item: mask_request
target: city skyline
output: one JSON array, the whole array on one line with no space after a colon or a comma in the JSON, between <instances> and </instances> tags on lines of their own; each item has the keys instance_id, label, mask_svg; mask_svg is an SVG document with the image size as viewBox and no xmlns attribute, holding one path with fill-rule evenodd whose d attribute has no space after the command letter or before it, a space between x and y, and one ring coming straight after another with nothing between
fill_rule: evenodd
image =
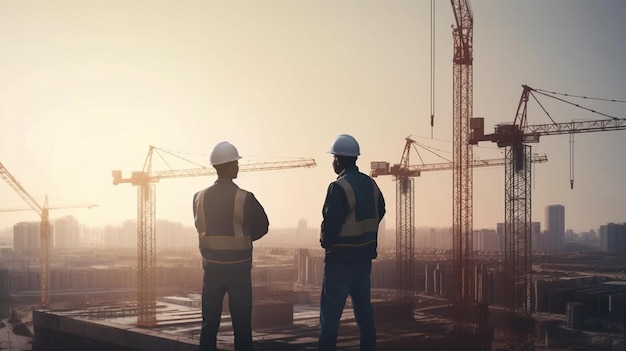
<instances>
[{"instance_id":1,"label":"city skyline","mask_svg":"<svg viewBox=\"0 0 626 351\"><path fill-rule=\"evenodd\" d=\"M65 216L51 222L53 247L69 248L84 247L108 247L119 245L126 247L136 247L136 219L128 219L121 223L108 225L104 227L91 227L79 222L72 216ZM597 228L586 231L575 231L565 226L565 208L560 204L546 205L544 221L535 221L531 222L532 240L532 251L572 251L578 247L566 248L564 244L573 242L584 245L578 249L600 249L600 235L608 227L619 227L626 226L626 222L600 224ZM310 226L305 219L300 219L296 226L271 228L268 236L256 245L260 247L275 247L273 246L320 248L317 239L319 232L315 226ZM156 225L157 241L159 248L196 247L196 232L192 225L158 218ZM441 227L415 226L416 248L427 248L450 249L452 244L452 227ZM496 223L494 227L474 228L473 246L475 251L490 250L502 251L504 247L504 223ZM16 235L24 235L27 231L34 239L19 239L39 241L39 221L19 222L12 228L0 228L0 246L7 244L6 239L12 238L17 240ZM379 228L379 244L380 248L395 247L395 227L387 225L387 219L384 219ZM59 237L59 229L64 233ZM21 228L32 228L26 231Z\"/></svg>"},{"instance_id":2,"label":"city skyline","mask_svg":"<svg viewBox=\"0 0 626 351\"><path fill-rule=\"evenodd\" d=\"M51 210L51 219L70 214L93 227L136 218L136 188L128 184L112 185L111 170L122 170L126 176L142 167L149 145L187 153L190 160L208 166L208 154L217 141L230 140L244 157L240 162L261 162L312 156L318 164L315 168L240 174L236 184L253 192L265 207L272 227L288 227L304 217L311 226L321 221L321 208L328 183L335 179L327 149L337 134L352 133L361 144L360 170L369 174L370 161L400 162L405 137L411 136L451 160L452 118L452 12L448 4L436 3L435 126L431 131L429 101L429 2L399 1L297 2L279 1L273 6L251 1L158 3L140 1L130 4L111 2L93 4L72 0L59 3L7 1L0 4L0 41L5 53L0 59L0 122L0 161L40 204L48 194L51 207L84 203L98 204L96 208ZM622 69L626 57L624 1L605 0L597 4L583 1L523 2L471 1L474 18L474 115L485 118L486 133L497 123L512 122L523 84L552 91L607 99L626 100L626 70ZM572 218L568 228L582 232L610 222L623 222L623 203L626 193L619 182L626 174L626 164L616 161L615 151L626 147L623 131L576 135L572 156L567 136L546 137L533 146L533 152L547 155L549 162L536 165L533 175L533 221L540 217L546 204L562 203ZM439 227L452 225L452 172L430 172L416 179L416 224ZM474 229L504 221L504 168L474 169ZM156 218L192 224L191 195L214 181L214 177L164 180L156 185ZM547 105L555 122L598 118L579 110ZM0 228L38 219L34 211L0 212ZM387 201L389 217L395 216L395 183L391 177L376 178ZM0 208L27 207L20 197L4 183L0 187ZM623 119L623 105L587 101L595 110ZM487 143L474 148L478 159L502 158L502 151ZM541 110L528 115L530 124L550 123ZM421 152L424 163L443 162L441 158ZM574 189L570 189L570 171L573 167ZM419 163L421 158L412 154L412 162Z\"/></svg>"},{"instance_id":3,"label":"city skyline","mask_svg":"<svg viewBox=\"0 0 626 351\"><path fill-rule=\"evenodd\" d=\"M546 205L543 210L544 215L541 219L533 218L532 223L541 223L548 231L550 226L550 212L553 212L555 207L560 208L560 221L563 221L562 228L563 233L569 230L574 230L567 225L566 207L561 204L554 204ZM281 229L290 228L317 228L317 223L311 223L305 218L300 218L291 225L276 227ZM82 226L87 227L93 227L89 224L80 222L80 217L70 214L66 214L55 218L50 219L52 223L69 220L76 221ZM389 217L385 217L381 223L381 229L386 228L390 228L395 229L395 220L390 222ZM108 223L103 226L92 226L95 227L103 227L120 225L129 221L135 221L136 223L137 218L128 218L116 223ZM193 223L180 222L166 218L157 218L157 221L167 221L173 223L179 223L183 225L187 225L193 228ZM477 230L484 229L494 229L503 222L495 222L491 226L479 227L473 227ZM416 224L416 229L421 227L428 228L452 227L450 226L431 226L424 224ZM608 223L626 223L626 219L620 221L601 223L597 224L596 228L588 228L591 229L596 229ZM31 220L25 220L19 222L40 222L35 217ZM0 230L10 228L10 226L5 228L0 227Z\"/></svg>"}]
</instances>

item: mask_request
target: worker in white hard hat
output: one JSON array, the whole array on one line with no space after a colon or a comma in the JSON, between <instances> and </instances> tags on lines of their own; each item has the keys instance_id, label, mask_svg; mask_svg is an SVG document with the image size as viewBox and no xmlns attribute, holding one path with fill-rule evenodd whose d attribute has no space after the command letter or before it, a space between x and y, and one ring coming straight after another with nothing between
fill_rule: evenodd
<instances>
[{"instance_id":1,"label":"worker in white hard hat","mask_svg":"<svg viewBox=\"0 0 626 351\"><path fill-rule=\"evenodd\" d=\"M228 142L221 142L215 146L210 156L210 163L216 169L218 177L214 184L193 195L193 210L196 228L199 235L199 245L204 270L202 294L202 323L199 346L199 350L217 350L217 335L220 323L224 294L229 293L229 305L235 341L235 350L253 350L251 321L252 305L252 293L251 274L253 241L260 239L268 232L269 222L263 207L252 193L239 188L233 181L237 177L239 169L238 162L241 158L236 148Z\"/></svg>"},{"instance_id":2,"label":"worker in white hard hat","mask_svg":"<svg viewBox=\"0 0 626 351\"><path fill-rule=\"evenodd\" d=\"M335 350L338 334L339 323L347 297L351 296L354 313L360 332L360 350L376 350L376 331L370 293L371 261L377 257L377 237L379 224L385 214L385 201L380 189L371 177L359 171L355 163L360 153L359 144L353 136L341 133L333 142L329 151L333 156L333 168L338 177L329 185L322 211L323 219L321 226L320 244L325 250L323 283L320 300L320 321L319 350Z\"/></svg>"}]
</instances>

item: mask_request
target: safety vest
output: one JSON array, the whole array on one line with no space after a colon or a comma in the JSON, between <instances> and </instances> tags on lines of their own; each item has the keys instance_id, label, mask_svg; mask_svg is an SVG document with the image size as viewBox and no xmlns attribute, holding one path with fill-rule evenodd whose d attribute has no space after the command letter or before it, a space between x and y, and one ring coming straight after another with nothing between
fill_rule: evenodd
<instances>
[{"instance_id":1,"label":"safety vest","mask_svg":"<svg viewBox=\"0 0 626 351\"><path fill-rule=\"evenodd\" d=\"M252 248L252 241L250 235L245 235L243 230L244 208L247 192L238 188L235 194L233 216L233 221L234 235L208 235L207 232L205 215L204 210L204 199L206 189L198 193L195 200L196 212L196 226L199 237L199 247L201 250L222 251L244 250L248 253ZM251 259L251 255L245 255L245 258L237 255L240 259L232 261L225 261L221 260L214 263L235 263Z\"/></svg>"},{"instance_id":2,"label":"safety vest","mask_svg":"<svg viewBox=\"0 0 626 351\"><path fill-rule=\"evenodd\" d=\"M359 221L356 220L356 198L351 183L345 178L339 178L336 182L345 192L348 203L349 210L341 231L339 235L340 238L345 238L362 237L365 241L359 240L355 241L351 239L352 244L337 244L343 246L363 246L377 241L374 235L373 239L365 236L369 234L377 232L380 220L379 215L378 202L380 195L380 191L374 182L371 183L373 188L375 212L374 212L376 217L372 218L362 219Z\"/></svg>"}]
</instances>

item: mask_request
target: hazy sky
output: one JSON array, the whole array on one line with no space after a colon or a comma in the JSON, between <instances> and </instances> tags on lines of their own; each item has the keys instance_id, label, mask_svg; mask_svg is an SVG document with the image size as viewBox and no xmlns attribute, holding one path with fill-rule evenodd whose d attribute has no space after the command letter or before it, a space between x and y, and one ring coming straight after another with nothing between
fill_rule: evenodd
<instances>
[{"instance_id":1,"label":"hazy sky","mask_svg":"<svg viewBox=\"0 0 626 351\"><path fill-rule=\"evenodd\" d=\"M327 184L335 178L328 149L336 134L352 133L361 144L360 169L369 173L370 161L400 162L405 137L411 136L451 160L452 120L452 11L448 1L436 1L436 90L434 139L430 139L430 0L239 1L71 0L57 1L6 1L0 3L0 160L38 202L49 194L50 207L94 202L99 208L51 210L52 219L71 214L86 225L117 224L136 217L136 188L128 184L112 185L111 170L120 169L126 176L142 167L149 145L187 153L189 158L208 165L208 155L215 144L226 139L236 145L247 163L313 156L319 165L315 168L240 174L237 184L253 192L265 207L273 227L295 226L302 217L313 227L318 226ZM474 1L474 115L484 117L487 133L498 123L513 121L523 83L541 89L585 96L626 100L626 3L622 0ZM626 166L626 130L575 136L575 188L570 191L569 136L545 136L532 150L547 155L550 162L536 166L532 220L544 222L545 205L560 203L566 207L566 227L579 231L593 229L606 222L626 222L624 209ZM420 226L452 226L452 172L423 173L415 182L416 224ZM474 171L474 228L492 228L504 218L504 168L481 168ZM192 224L191 200L194 192L212 183L215 177L167 179L156 185L157 217ZM376 178L388 202L387 227L395 226L395 183L391 177ZM559 122L597 118L587 112L548 105L552 117ZM25 203L5 184L0 184L0 208L26 207ZM0 213L0 229L22 220L38 221L34 211ZM617 117L626 117L626 104L593 104L594 108ZM474 153L482 159L503 157L495 145L481 144ZM535 108L529 116L529 124L549 123L549 119ZM422 152L425 163L445 161ZM164 164L155 162L152 169L164 169ZM420 160L412 153L413 164Z\"/></svg>"}]
</instances>

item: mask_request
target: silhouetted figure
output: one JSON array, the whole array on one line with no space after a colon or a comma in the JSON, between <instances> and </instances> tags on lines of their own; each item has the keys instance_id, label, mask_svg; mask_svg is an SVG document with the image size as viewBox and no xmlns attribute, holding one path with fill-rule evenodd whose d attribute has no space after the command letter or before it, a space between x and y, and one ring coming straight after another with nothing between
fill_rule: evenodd
<instances>
[{"instance_id":1,"label":"silhouetted figure","mask_svg":"<svg viewBox=\"0 0 626 351\"><path fill-rule=\"evenodd\" d=\"M233 145L227 142L221 142L215 146L210 156L211 163L217 172L218 178L213 185L195 194L193 198L193 209L196 229L199 235L199 244L204 272L202 294L202 325L199 346L199 351L216 350L216 337L219 329L224 295L228 291L230 311L235 339L235 351L253 350L251 319L252 309L252 292L251 275L253 242L264 236L268 231L269 222L265 211L252 193L241 189L233 182L239 171L238 160L241 158Z\"/></svg>"},{"instance_id":2,"label":"silhouetted figure","mask_svg":"<svg viewBox=\"0 0 626 351\"><path fill-rule=\"evenodd\" d=\"M325 251L325 264L320 306L320 323L319 350L328 351L335 350L337 341L339 324L348 294L351 296L355 318L360 329L360 350L376 350L376 331L370 293L370 279L372 260L377 257L377 246L378 226L385 213L385 204L383 196L375 181L369 176L359 171L355 163L360 153L358 142L350 135L343 134L338 136L332 144L329 153L334 154L333 168L338 177L329 185L322 212L323 217L320 241Z\"/></svg>"}]
</instances>

